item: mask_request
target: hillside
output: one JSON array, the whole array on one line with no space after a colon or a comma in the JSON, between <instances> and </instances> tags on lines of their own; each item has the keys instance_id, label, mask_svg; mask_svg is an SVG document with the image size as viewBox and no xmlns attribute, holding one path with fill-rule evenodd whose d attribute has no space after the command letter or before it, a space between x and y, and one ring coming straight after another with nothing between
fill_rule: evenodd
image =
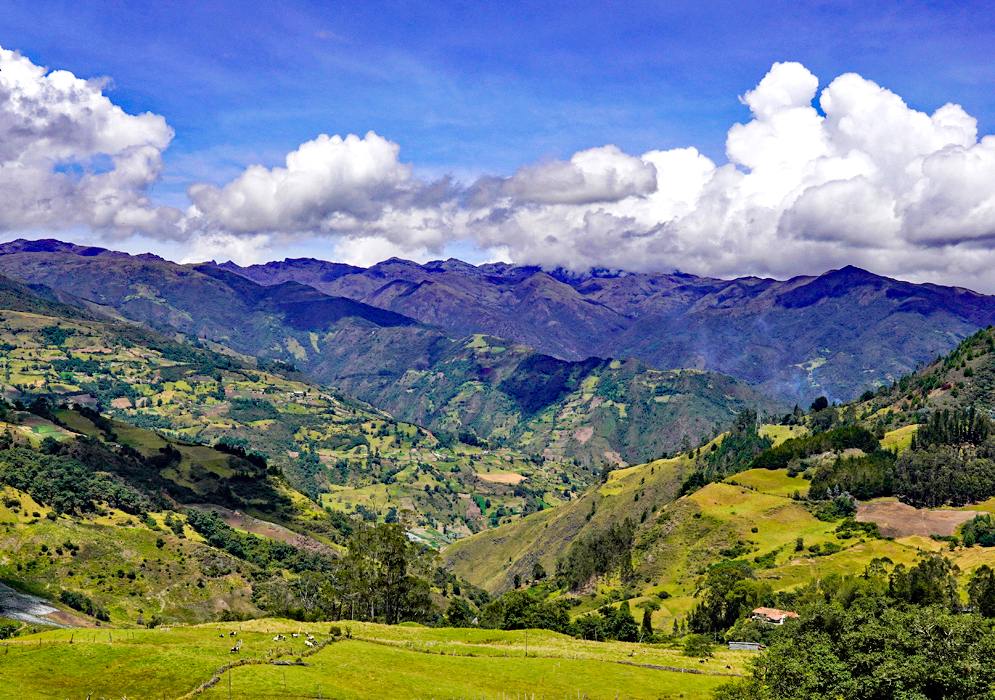
<instances>
[{"instance_id":1,"label":"hillside","mask_svg":"<svg viewBox=\"0 0 995 700\"><path fill-rule=\"evenodd\" d=\"M332 557L351 529L343 519L323 511L253 459L166 437L100 416L89 409L53 411L48 419L2 405L0 414L0 580L20 591L45 598L62 611L53 618L61 624L86 627L103 622L127 626L173 621L198 622L225 614L240 616L260 614L259 582L266 579L262 556L238 558L209 545L190 524L188 507L198 511L242 512L243 523L268 524L265 530L243 524L243 532L261 532L256 549L290 567L317 557Z\"/></svg>"},{"instance_id":2,"label":"hillside","mask_svg":"<svg viewBox=\"0 0 995 700\"><path fill-rule=\"evenodd\" d=\"M523 343L561 359L582 360L588 357L632 357L658 368L697 368L730 374L785 402L806 405L821 393L841 402L914 371L917 364L949 351L963 338L995 320L995 299L958 288L911 284L882 277L851 267L784 281L754 278L722 280L677 273L634 274L597 271L582 274L497 263L476 267L457 260L429 262L425 266L394 258L366 269L310 259L292 259L241 268L229 262L220 267L266 285L300 282L329 294L346 297L400 313L460 335L476 334L494 335Z\"/></svg>"},{"instance_id":3,"label":"hillside","mask_svg":"<svg viewBox=\"0 0 995 700\"><path fill-rule=\"evenodd\" d=\"M653 624L671 625L690 613L709 573L721 564L747 567L751 578L770 587L772 596L793 594L831 574L859 574L876 559L886 568L914 566L923 552L941 553L949 559L952 573L963 586L982 566L995 563L995 530L989 518L995 507L995 431L989 415L995 363L995 331L989 328L972 335L948 355L876 392L868 392L858 401L840 406L817 401L809 412L785 414L780 425L765 425L757 432L755 417L748 416L713 442L674 458L617 470L572 503L454 544L442 553L448 568L495 593L513 588L516 578L529 582L536 564L556 576L557 585L581 599L575 615L615 600L643 601L663 597Z\"/></svg>"},{"instance_id":4,"label":"hillside","mask_svg":"<svg viewBox=\"0 0 995 700\"><path fill-rule=\"evenodd\" d=\"M0 311L0 392L26 405L46 396L52 405L80 405L96 409L118 420L111 430L121 440L133 433L135 449L163 450L169 437L181 454L176 480L202 494L211 482L189 471L185 454L215 443L264 456L270 467L283 472L297 488L332 507L381 519L404 509L414 511L416 530L428 540L441 544L488 526L492 521L518 517L539 507L558 503L590 482L591 472L556 459L536 459L510 449L489 450L449 438L443 443L416 425L399 421L347 396L312 383L284 365L260 363L253 358L215 352L201 344L182 344L137 327L94 317L74 307L46 302L8 280L19 301L4 300L4 304L31 311ZM76 432L94 434L93 425L76 414L55 413ZM475 506L472 496L493 503L490 509ZM156 431L133 431L129 425Z\"/></svg>"},{"instance_id":5,"label":"hillside","mask_svg":"<svg viewBox=\"0 0 995 700\"><path fill-rule=\"evenodd\" d=\"M813 493L821 499L829 490L848 492L860 500L892 496L913 507L965 506L995 497L995 423L995 330L990 326L965 339L954 350L876 392L867 391L858 400L839 406L829 406L825 399L806 416L786 415L781 423L807 425L817 435L794 440L753 459L751 466L768 468L787 467L810 474ZM840 447L853 448L831 463L820 460L820 454L838 442Z\"/></svg>"},{"instance_id":6,"label":"hillside","mask_svg":"<svg viewBox=\"0 0 995 700\"><path fill-rule=\"evenodd\" d=\"M82 592L117 624L142 625L158 620L195 622L220 615L225 609L241 614L259 614L259 609L251 600L251 567L211 549L178 517L182 538L164 524L164 515L151 516L156 530L132 514L110 507L83 517L58 516L51 520L47 516L56 513L21 491L0 485L0 545L5 553L0 559L0 580L16 585L19 590L48 599L66 612L54 616L56 621L74 626L92 627L98 621L95 614L78 613L58 601L61 589Z\"/></svg>"},{"instance_id":7,"label":"hillside","mask_svg":"<svg viewBox=\"0 0 995 700\"><path fill-rule=\"evenodd\" d=\"M593 464L606 460L642 461L713 435L715 424L724 424L745 405L773 411L781 405L720 374L661 374L640 363L590 360L568 363L495 338L454 338L396 313L340 297L330 297L293 281L266 287L214 265L180 266L151 256L132 256L51 241L19 242L0 245L0 271L30 282L72 292L92 306L110 307L126 318L222 344L241 353L294 364L322 383L337 387L403 419L455 433L470 429L482 438L538 455L547 452ZM543 425L564 410L569 429L557 431ZM592 373L597 374L598 395L585 390L570 397ZM545 388L539 397L523 399L537 380ZM568 435L593 427L593 439L570 439ZM612 400L615 409L605 403L577 410L580 403L600 401ZM574 418L591 413L590 426ZM513 347L510 352L482 349L481 342L488 348ZM486 405L495 417L485 417L482 407Z\"/></svg>"},{"instance_id":8,"label":"hillside","mask_svg":"<svg viewBox=\"0 0 995 700\"><path fill-rule=\"evenodd\" d=\"M570 613L576 616L625 599L634 607L647 600L658 600L661 608L653 613L653 625L668 632L675 621L684 621L698 601L705 575L719 563L749 562L756 580L771 587L773 593L791 591L832 574L860 574L873 559L888 559L889 566L914 564L922 551L942 552L958 566L962 583L982 564L995 564L995 548L947 547L947 543L916 535L885 540L840 518L817 518L817 504L805 500L809 481L782 470L751 469L678 498L682 480L695 470L694 460L684 456L613 471L605 483L592 488L573 503L464 540L445 549L442 556L448 569L496 594L511 589L516 575L529 583L536 562L562 582L577 581L571 594L580 600ZM614 541L620 562L631 556L631 571L626 574L602 557ZM631 540L619 539L619 525L631 523ZM979 513L995 511L995 500L973 507Z\"/></svg>"},{"instance_id":9,"label":"hillside","mask_svg":"<svg viewBox=\"0 0 995 700\"><path fill-rule=\"evenodd\" d=\"M736 413L747 407L773 413L784 407L742 383L720 374L693 370L658 371L632 359L627 361L590 359L582 362L566 362L493 337L475 336L451 345L427 367L411 366L396 374L373 366L342 377L340 386L400 417L435 429L457 433L468 429L489 440L553 458L577 458L589 465L604 462L640 462L694 443L730 422Z\"/></svg>"}]
</instances>

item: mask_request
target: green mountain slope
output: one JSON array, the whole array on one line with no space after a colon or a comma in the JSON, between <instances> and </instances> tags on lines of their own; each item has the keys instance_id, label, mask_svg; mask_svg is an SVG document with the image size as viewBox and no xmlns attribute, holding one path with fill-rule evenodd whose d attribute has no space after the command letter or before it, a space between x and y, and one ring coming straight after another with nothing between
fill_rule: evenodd
<instances>
[{"instance_id":1,"label":"green mountain slope","mask_svg":"<svg viewBox=\"0 0 995 700\"><path fill-rule=\"evenodd\" d=\"M590 465L606 461L642 462L698 441L729 422L744 407L775 412L780 405L728 376L692 370L660 372L634 360L625 361L592 359L569 363L493 337L476 336L452 345L426 366L410 366L402 373L390 374L374 365L365 372L346 375L340 385L398 416L436 429L457 433L468 429L480 436L541 455L578 458Z\"/></svg>"},{"instance_id":2,"label":"green mountain slope","mask_svg":"<svg viewBox=\"0 0 995 700\"><path fill-rule=\"evenodd\" d=\"M60 615L56 618L66 624L91 626L97 622L95 611L104 610L115 625L142 625L161 620L196 622L230 611L239 614L259 614L251 598L251 567L210 547L177 516L183 538L165 525L162 513L151 517L155 530L134 515L114 508L103 508L100 513L74 517L63 516L45 517L55 512L18 490L0 486L0 545L5 553L0 559L0 579L24 592L44 597L73 617ZM89 614L58 601L62 590L84 595L96 606Z\"/></svg>"},{"instance_id":3,"label":"green mountain slope","mask_svg":"<svg viewBox=\"0 0 995 700\"><path fill-rule=\"evenodd\" d=\"M705 575L722 562L748 566L752 576L775 591L791 591L832 574L859 574L876 558L881 566L912 565L923 552L941 552L952 560L962 585L982 565L995 563L995 531L987 517L995 508L995 430L989 417L995 374L995 329L985 329L964 341L955 351L889 386L842 407L817 402L809 413L787 414L780 425L765 426L748 439L753 420L737 421L737 428L707 445L674 458L617 471L569 505L456 543L442 553L450 569L496 593L532 578L535 564L557 574L557 583L581 601L576 613L616 600L642 601L661 593L665 598L653 621L668 625L692 611ZM897 539L879 538L873 526L850 519L855 513L860 521L880 521Z\"/></svg>"},{"instance_id":4,"label":"green mountain slope","mask_svg":"<svg viewBox=\"0 0 995 700\"><path fill-rule=\"evenodd\" d=\"M537 562L564 587L560 593L575 601L569 610L574 617L626 599L633 608L652 600L661 607L652 614L653 626L668 632L676 621L684 621L698 602L705 577L717 564L738 562L748 566L756 580L771 587L772 592L789 591L833 575L860 574L874 559L910 567L924 551L942 552L958 566L962 584L981 564L995 565L995 548L948 548L947 543L918 536L884 539L845 519L817 518L819 504L804 500L809 482L799 476L790 476L786 470L748 470L679 498L680 482L696 469L695 461L685 455L612 472L606 482L594 487L572 503L463 540L442 551L446 568L497 595L513 588L516 576L526 585L531 584ZM995 509L995 500L974 508L990 511ZM618 536L627 525L632 539Z\"/></svg>"},{"instance_id":5,"label":"green mountain slope","mask_svg":"<svg viewBox=\"0 0 995 700\"><path fill-rule=\"evenodd\" d=\"M293 281L266 287L214 265L181 266L150 256L135 256L78 247L53 241L7 243L0 254L0 271L78 295L90 304L108 305L127 318L214 341L250 355L293 363L321 382L335 386L397 416L437 429L474 430L481 438L494 439L509 447L525 447L532 453L577 457L589 464L617 457L629 462L645 460L712 435L715 423L724 424L744 405L767 410L780 406L732 379L714 374L680 376L655 373L641 363L588 360L568 363L504 341L473 336L457 340L400 314L341 297L331 297ZM558 400L568 428L550 427ZM597 374L597 389L590 398L580 384ZM543 387L536 399L526 398L536 381Z\"/></svg>"},{"instance_id":6,"label":"green mountain slope","mask_svg":"<svg viewBox=\"0 0 995 700\"><path fill-rule=\"evenodd\" d=\"M400 422L350 397L317 385L285 364L260 362L213 345L181 343L135 326L95 317L77 308L38 298L33 291L13 282L1 280L11 292L5 303L26 311L0 310L0 391L26 405L46 396L52 406L91 406L119 421L110 430L123 442L134 433L133 448L154 452L170 445L180 453L180 466L174 470L176 481L200 494L219 486L188 467L187 452L202 452L206 463L224 456L204 445L224 443L234 450L263 455L271 467L283 472L298 489L331 508L368 518L394 517L403 509L414 511L416 531L437 544L565 500L572 491L583 490L593 477L590 470L555 460L537 459L511 449L488 450L448 438L443 442L415 424ZM61 419L76 432L93 434L92 425L72 413ZM124 423L154 431L134 431ZM475 505L474 494L485 507Z\"/></svg>"},{"instance_id":7,"label":"green mountain slope","mask_svg":"<svg viewBox=\"0 0 995 700\"><path fill-rule=\"evenodd\" d=\"M964 289L892 280L852 267L782 281L752 277L724 280L677 273L636 273L593 270L583 273L495 263L475 266L453 259L422 264L392 258L366 269L311 259L290 259L242 268L227 262L222 267L266 285L296 281L329 294L343 296L397 312L447 330L457 336L485 334L508 338L562 359L581 360L589 356L633 357L658 368L700 368L732 375L790 403L808 404L820 393L838 401L854 399L863 390L891 382L914 370L917 363L950 351L958 341L995 319L995 299Z\"/></svg>"}]
</instances>

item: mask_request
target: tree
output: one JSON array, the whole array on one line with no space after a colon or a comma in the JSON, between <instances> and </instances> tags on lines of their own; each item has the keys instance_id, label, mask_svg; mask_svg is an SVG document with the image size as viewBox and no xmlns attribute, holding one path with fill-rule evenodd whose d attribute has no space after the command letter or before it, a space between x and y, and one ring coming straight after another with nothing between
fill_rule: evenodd
<instances>
[{"instance_id":1,"label":"tree","mask_svg":"<svg viewBox=\"0 0 995 700\"><path fill-rule=\"evenodd\" d=\"M704 591L701 600L688 617L689 626L692 632L710 634L721 632L733 626L746 606L753 606L768 595L770 590L769 585L753 581L754 575L750 566L744 562L726 562L715 566L708 572L703 585Z\"/></svg>"},{"instance_id":2,"label":"tree","mask_svg":"<svg viewBox=\"0 0 995 700\"><path fill-rule=\"evenodd\" d=\"M658 601L650 599L639 603L636 607L643 609L642 623L641 628L641 635L643 639L648 639L653 636L654 632L652 625L652 618L653 612L660 609L661 605Z\"/></svg>"},{"instance_id":3,"label":"tree","mask_svg":"<svg viewBox=\"0 0 995 700\"><path fill-rule=\"evenodd\" d=\"M544 568L541 563L537 562L533 565L532 575L534 581L540 581L546 578L547 574Z\"/></svg>"},{"instance_id":4,"label":"tree","mask_svg":"<svg viewBox=\"0 0 995 700\"><path fill-rule=\"evenodd\" d=\"M539 628L563 632L571 622L567 610L568 603L564 600L545 601L528 590L514 590L505 594L502 598L488 606L486 612L490 618L491 624L495 624L503 629L524 629Z\"/></svg>"},{"instance_id":5,"label":"tree","mask_svg":"<svg viewBox=\"0 0 995 700\"><path fill-rule=\"evenodd\" d=\"M418 545L410 542L402 525L392 523L358 528L348 540L348 551L335 572L335 589L340 601L340 607L347 609L349 617L373 620L381 619L390 625L408 619L415 620L424 618L431 607L428 584L420 575L426 575L432 552Z\"/></svg>"},{"instance_id":6,"label":"tree","mask_svg":"<svg viewBox=\"0 0 995 700\"><path fill-rule=\"evenodd\" d=\"M959 606L956 576L960 569L948 559L938 554L924 554L916 565L908 569L900 564L894 568L889 578L889 595L897 600L918 606L936 605L955 611Z\"/></svg>"},{"instance_id":7,"label":"tree","mask_svg":"<svg viewBox=\"0 0 995 700\"><path fill-rule=\"evenodd\" d=\"M296 595L306 613L312 614L318 605L322 591L325 585L326 581L325 577L320 573L312 571L305 571L294 581L293 588Z\"/></svg>"},{"instance_id":8,"label":"tree","mask_svg":"<svg viewBox=\"0 0 995 700\"><path fill-rule=\"evenodd\" d=\"M785 623L766 651L751 662L752 676L746 680L719 688L714 697L720 700L822 700L826 698L873 698L877 700L931 699L958 700L990 698L995 690L995 666L990 661L995 650L995 634L990 623L975 615L952 615L937 607L898 609L873 604L844 609L838 605L819 603L800 619Z\"/></svg>"},{"instance_id":9,"label":"tree","mask_svg":"<svg viewBox=\"0 0 995 700\"><path fill-rule=\"evenodd\" d=\"M445 614L445 620L448 625L454 627L466 627L470 625L475 616L467 601L458 597L451 600Z\"/></svg>"},{"instance_id":10,"label":"tree","mask_svg":"<svg viewBox=\"0 0 995 700\"><path fill-rule=\"evenodd\" d=\"M813 402L810 407L810 412L815 413L824 410L829 407L829 402L826 396L818 396Z\"/></svg>"},{"instance_id":11,"label":"tree","mask_svg":"<svg viewBox=\"0 0 995 700\"><path fill-rule=\"evenodd\" d=\"M711 639L705 635L695 634L690 634L684 639L683 648L684 655L692 657L711 657L714 646Z\"/></svg>"},{"instance_id":12,"label":"tree","mask_svg":"<svg viewBox=\"0 0 995 700\"><path fill-rule=\"evenodd\" d=\"M598 611L604 617L603 626L605 638L631 642L639 641L639 628L632 614L628 601L623 601L617 609L606 605Z\"/></svg>"},{"instance_id":13,"label":"tree","mask_svg":"<svg viewBox=\"0 0 995 700\"><path fill-rule=\"evenodd\" d=\"M988 619L995 619L995 572L989 565L982 565L977 569L969 582L968 591L969 600L973 611Z\"/></svg>"}]
</instances>

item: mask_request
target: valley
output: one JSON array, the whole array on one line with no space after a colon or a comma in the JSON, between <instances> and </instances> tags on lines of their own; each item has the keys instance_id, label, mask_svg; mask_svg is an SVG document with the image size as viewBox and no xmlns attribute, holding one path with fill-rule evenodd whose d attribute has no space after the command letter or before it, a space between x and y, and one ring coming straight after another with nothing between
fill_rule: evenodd
<instances>
[{"instance_id":1,"label":"valley","mask_svg":"<svg viewBox=\"0 0 995 700\"><path fill-rule=\"evenodd\" d=\"M643 461L711 436L745 407L779 413L786 405L731 377L703 370L662 371L635 360L594 359L567 362L495 336L461 336L388 310L341 297L332 297L295 281L264 287L215 265L177 265L153 256L138 256L47 241L0 244L0 272L60 294L72 294L76 304L100 313L111 313L165 333L215 343L268 362L279 361L301 369L316 381L331 385L407 421L454 434L469 430L484 440L542 455L546 450L595 468L605 461ZM571 439L577 429L592 427L598 432L594 440ZM553 426L559 413L565 414L567 426ZM629 409L646 419L629 420Z\"/></svg>"},{"instance_id":2,"label":"valley","mask_svg":"<svg viewBox=\"0 0 995 700\"><path fill-rule=\"evenodd\" d=\"M0 342L6 348L0 380L9 398L47 397L53 407L61 403L103 410L115 421L114 438L139 450L160 449L164 443L150 431L191 445L177 447L182 456L171 478L199 494L206 488L185 456L199 444L223 443L235 450L263 455L271 467L283 471L295 486L330 507L374 518L407 509L418 516L417 526L426 540L440 546L487 526L568 500L594 477L591 471L560 459L535 458L513 449L466 444L449 435L444 442L414 424L396 422L388 415L340 393L314 384L287 366L261 364L254 358L178 343L134 327L96 318L72 318L73 307L62 307L43 314L18 311L0 311ZM47 436L64 439L78 433L107 437L79 415L55 412L61 427L33 414L23 414L14 430L40 440ZM515 474L516 480L499 479L498 474Z\"/></svg>"},{"instance_id":3,"label":"valley","mask_svg":"<svg viewBox=\"0 0 995 700\"><path fill-rule=\"evenodd\" d=\"M152 681L181 698L229 667L250 698L280 691L272 667L291 674L294 683L359 697L438 690L440 667L483 677L479 689L454 679L451 693L497 692L510 685L554 693L702 698L747 687L753 669L772 656L724 649L726 641L794 645L791 625L783 635L752 618L754 607L809 611L830 602L849 616L862 596L911 615L927 609L905 581L926 581L934 605L987 618L987 573L995 564L992 392L995 385L995 330L981 329L916 371L840 405L820 396L807 410L789 407L730 376L691 368L659 370L633 359L563 360L487 333L453 339L437 327L355 300L339 301L291 281L263 288L224 269L72 250L61 252L78 280L73 293L50 285L61 273L47 266L30 284L0 278L0 580L20 594L35 596L58 612L0 623L21 679L32 679L42 695L55 685L27 669L86 654L131 670L115 678L97 673L59 680L145 696ZM227 294L262 331L208 314L195 314L206 294ZM294 626L330 632L299 651L272 643ZM224 625L245 643L226 659L228 639L210 641ZM168 674L161 659L189 658L189 674ZM113 274L100 276L85 259L107 257ZM332 682L323 667L365 669L361 677L340 672ZM147 275L175 275L174 281L153 291ZM376 674L381 663L396 667L387 677ZM553 677L569 664L569 684ZM337 377L334 388L311 377Z\"/></svg>"}]
</instances>

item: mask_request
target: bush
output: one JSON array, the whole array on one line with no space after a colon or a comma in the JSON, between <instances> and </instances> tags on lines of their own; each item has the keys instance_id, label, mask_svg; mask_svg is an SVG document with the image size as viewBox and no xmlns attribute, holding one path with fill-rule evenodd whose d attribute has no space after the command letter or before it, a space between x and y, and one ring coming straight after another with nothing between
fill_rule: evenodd
<instances>
[{"instance_id":1,"label":"bush","mask_svg":"<svg viewBox=\"0 0 995 700\"><path fill-rule=\"evenodd\" d=\"M686 656L704 658L713 656L714 645L711 639L705 635L697 634L690 634L685 637L683 645L683 654Z\"/></svg>"},{"instance_id":2,"label":"bush","mask_svg":"<svg viewBox=\"0 0 995 700\"><path fill-rule=\"evenodd\" d=\"M63 589L60 593L59 598L61 602L78 611L102 621L110 621L109 615L106 610L99 605L95 603L87 596L81 593L70 591Z\"/></svg>"}]
</instances>

